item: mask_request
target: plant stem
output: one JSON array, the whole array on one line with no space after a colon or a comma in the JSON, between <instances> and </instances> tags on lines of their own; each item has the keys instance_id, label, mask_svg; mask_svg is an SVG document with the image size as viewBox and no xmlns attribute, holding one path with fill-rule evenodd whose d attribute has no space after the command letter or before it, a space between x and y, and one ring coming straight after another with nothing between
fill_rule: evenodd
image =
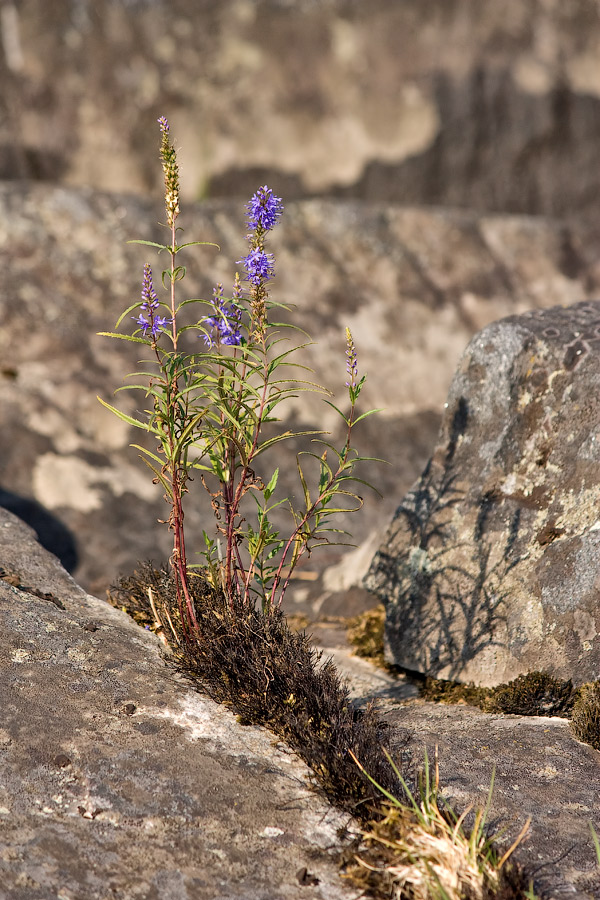
<instances>
[{"instance_id":1,"label":"plant stem","mask_svg":"<svg viewBox=\"0 0 600 900\"><path fill-rule=\"evenodd\" d=\"M171 558L171 565L174 571L178 606L183 626L187 617L186 637L191 638L190 632L197 631L197 621L193 603L189 589L184 531L183 495L185 491L185 474L181 477L181 472L185 473L186 469L181 463L181 451L176 449L176 437L173 430L173 426L176 419L180 372L177 351L178 336L176 318L175 283L176 236L174 217L171 224L171 246L170 250L171 264L171 306L173 353L176 365L170 378L168 398L168 409L169 419L173 424L169 429L169 462L172 499L171 527L173 531L173 552ZM186 399L184 419L187 413L187 401Z\"/></svg>"}]
</instances>

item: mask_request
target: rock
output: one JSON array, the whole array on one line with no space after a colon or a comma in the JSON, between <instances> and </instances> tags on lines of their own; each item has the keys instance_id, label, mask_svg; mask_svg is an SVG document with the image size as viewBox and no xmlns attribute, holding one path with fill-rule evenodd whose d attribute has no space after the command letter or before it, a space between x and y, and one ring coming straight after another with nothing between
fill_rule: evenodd
<instances>
[{"instance_id":1,"label":"rock","mask_svg":"<svg viewBox=\"0 0 600 900\"><path fill-rule=\"evenodd\" d=\"M421 764L425 748L432 765L438 751L441 794L454 810L461 812L471 805L483 810L493 785L487 821L493 832L502 832L501 845L508 848L531 818L530 828L513 856L531 876L537 896L591 900L600 893L600 872L590 830L590 822L598 826L598 775L600 753L575 740L565 719L554 718L489 715L469 707L420 702L394 708L382 713L393 733L398 753Z\"/></svg>"},{"instance_id":2,"label":"rock","mask_svg":"<svg viewBox=\"0 0 600 900\"><path fill-rule=\"evenodd\" d=\"M537 669L578 684L600 678L600 355L600 302L589 302L508 317L483 329L471 342L462 357L450 389L437 445L420 479L402 501L367 576L366 585L387 604L386 639L389 659L406 668L438 677L492 686Z\"/></svg>"},{"instance_id":3,"label":"rock","mask_svg":"<svg viewBox=\"0 0 600 900\"><path fill-rule=\"evenodd\" d=\"M595 0L566 4L553 0L506 0L501 7L472 0L355 3L349 0L310 3L278 0L224 0L218 4L191 0L85 0L4 0L1 17L3 90L0 105L0 175L5 178L30 178L143 194L159 191L162 177L156 164L157 142L151 135L159 114L171 118L184 165L181 184L187 199L209 196L243 196L266 180L288 199L337 193L372 202L430 203L536 214L597 213L600 82L597 64L600 30Z\"/></svg>"},{"instance_id":4,"label":"rock","mask_svg":"<svg viewBox=\"0 0 600 900\"><path fill-rule=\"evenodd\" d=\"M231 713L197 693L161 659L158 640L123 614L82 590L20 520L0 508L0 711L0 798L2 899L37 900L50 896L105 898L108 890L119 897L231 898L298 898L298 889L310 888L310 897L351 900L358 895L336 873L337 826L353 824L307 787L308 769L265 729L239 725ZM488 715L467 707L452 707L419 701L415 685L349 655L340 624L328 623L317 628L316 637L350 680L351 693L361 705L375 697L390 729L391 744L407 773L422 765L424 746L432 759L439 746L442 795L461 813L470 803L484 804L495 764L495 786L488 821L495 830L508 825L504 840L510 843L532 813L531 832L516 852L546 896L596 897L599 883L589 825L597 809L598 752L573 740L565 720Z\"/></svg>"},{"instance_id":5,"label":"rock","mask_svg":"<svg viewBox=\"0 0 600 900\"><path fill-rule=\"evenodd\" d=\"M97 394L110 401L128 373L136 370L138 355L133 346L97 336L96 332L110 330L123 310L139 297L143 263L161 265L152 251L125 243L132 238L160 241L160 192L153 203L136 198L36 184L0 182L0 256L4 281L0 293L0 484L4 504L28 520L89 592L101 595L120 573L128 575L141 559L165 560L170 542L166 527L156 524L167 512L160 493L129 444L141 437L99 406ZM278 262L272 297L292 305L291 320L313 335L315 342L302 359L315 370L315 379L335 389L334 403L345 404L344 327L349 324L355 335L360 371L369 373L361 408L383 407L383 413L366 419L356 435L361 453L392 461L365 467L364 474L384 496L382 501L365 490L363 511L340 522L359 544L380 528L423 468L434 443L447 387L463 347L478 329L501 316L531 308L586 299L600 290L595 246L586 233L559 221L365 205L343 201L288 203L272 242ZM185 296L210 296L216 280L228 286L244 246L245 217L241 203L215 202L181 207L186 239L217 240L222 251L200 247L190 251L188 276L182 286ZM372 602L357 590L353 601L333 579L327 588L318 576L322 567L340 562L342 550L334 547L329 555L314 553L294 589L291 609L313 616L335 591L335 612L354 614ZM298 428L327 428L342 438L334 414L319 398L303 393L287 420ZM203 494L189 502L186 518L192 549L202 545L202 530L212 525ZM278 459L282 490L296 493L295 446ZM131 413L140 403L140 397L120 393L117 400Z\"/></svg>"},{"instance_id":6,"label":"rock","mask_svg":"<svg viewBox=\"0 0 600 900\"><path fill-rule=\"evenodd\" d=\"M263 728L239 725L231 712L198 694L161 659L158 639L136 626L127 616L84 592L36 541L33 531L5 510L0 510L0 681L2 685L0 735L0 818L2 830L0 897L32 900L50 896L104 898L110 893L120 897L173 897L192 900L240 897L298 898L300 871L313 898L353 898L357 894L340 880L336 867L337 828L351 823L322 800L309 785L307 767Z\"/></svg>"},{"instance_id":7,"label":"rock","mask_svg":"<svg viewBox=\"0 0 600 900\"><path fill-rule=\"evenodd\" d=\"M568 897L590 900L600 893L600 871L590 831L590 821L598 831L598 772L600 753L575 739L566 719L557 717L490 714L469 706L427 702L420 699L417 683L405 674L392 674L350 654L343 625L331 623L318 623L311 629L315 640L333 658L339 671L349 678L352 698L361 705L375 699L379 714L389 727L392 752L407 774L422 770L426 751L432 771L438 756L441 796L457 814L489 805L486 821L490 832L499 835L499 845L507 850L531 818L530 827L514 854L533 882L536 895L552 898ZM468 828L473 822L473 811L466 818Z\"/></svg>"}]
</instances>

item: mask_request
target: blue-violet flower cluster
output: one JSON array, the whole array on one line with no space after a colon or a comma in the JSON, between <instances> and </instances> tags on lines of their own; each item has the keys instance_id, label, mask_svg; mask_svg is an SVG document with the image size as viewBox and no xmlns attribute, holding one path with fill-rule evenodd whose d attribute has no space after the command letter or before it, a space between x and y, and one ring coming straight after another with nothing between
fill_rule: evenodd
<instances>
[{"instance_id":1,"label":"blue-violet flower cluster","mask_svg":"<svg viewBox=\"0 0 600 900\"><path fill-rule=\"evenodd\" d=\"M283 207L281 203L281 198L274 196L272 189L264 185L253 196L247 205L248 213L248 223L251 230L254 231L260 229L264 231L269 231L273 228L281 214Z\"/></svg>"},{"instance_id":2,"label":"blue-violet flower cluster","mask_svg":"<svg viewBox=\"0 0 600 900\"><path fill-rule=\"evenodd\" d=\"M216 315L208 317L204 320L204 324L216 332L216 340L208 333L203 335L205 342L210 349L216 343L229 346L239 346L242 341L242 336L240 331L241 309L231 304L227 304L223 297L223 285L219 282L213 291L213 304ZM237 275L234 287L234 299L238 299L241 292Z\"/></svg>"},{"instance_id":3,"label":"blue-violet flower cluster","mask_svg":"<svg viewBox=\"0 0 600 900\"><path fill-rule=\"evenodd\" d=\"M248 282L257 286L264 282L269 280L274 274L274 266L273 255L259 248L253 248L249 254L237 262L242 263L246 271L246 277Z\"/></svg>"},{"instance_id":4,"label":"blue-violet flower cluster","mask_svg":"<svg viewBox=\"0 0 600 900\"><path fill-rule=\"evenodd\" d=\"M281 214L283 209L280 198L274 195L272 190L264 184L253 196L247 205L250 233L248 237L251 249L249 253L238 262L244 266L248 282L258 288L274 276L274 256L264 250L264 235L273 228Z\"/></svg>"}]
</instances>

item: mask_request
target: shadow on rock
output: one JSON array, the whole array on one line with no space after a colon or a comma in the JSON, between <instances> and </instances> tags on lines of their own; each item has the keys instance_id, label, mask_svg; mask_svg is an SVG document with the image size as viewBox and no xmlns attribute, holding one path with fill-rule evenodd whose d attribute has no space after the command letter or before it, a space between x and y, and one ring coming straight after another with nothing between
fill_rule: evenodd
<instances>
[{"instance_id":1,"label":"shadow on rock","mask_svg":"<svg viewBox=\"0 0 600 900\"><path fill-rule=\"evenodd\" d=\"M35 530L40 544L47 550L57 556L64 568L70 573L74 571L78 562L78 553L76 543L73 536L65 525L36 501L0 488L0 506L10 511Z\"/></svg>"}]
</instances>

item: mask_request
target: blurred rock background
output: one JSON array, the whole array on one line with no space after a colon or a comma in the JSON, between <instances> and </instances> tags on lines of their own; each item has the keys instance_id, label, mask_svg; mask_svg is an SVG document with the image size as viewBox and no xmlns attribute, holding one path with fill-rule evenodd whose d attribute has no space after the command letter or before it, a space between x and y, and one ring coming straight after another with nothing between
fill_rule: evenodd
<instances>
[{"instance_id":1,"label":"blurred rock background","mask_svg":"<svg viewBox=\"0 0 600 900\"><path fill-rule=\"evenodd\" d=\"M344 392L344 325L354 330L361 369L370 375L364 404L385 409L366 423L361 450L389 461L370 472L384 500L368 499L365 512L348 524L359 543L381 529L430 456L453 369L471 334L504 314L598 297L600 82L600 4L594 0L510 0L498 5L475 0L211 0L0 0L0 258L3 266L0 293L0 501L31 522L84 586L98 594L140 559L168 554L169 536L155 522L166 510L128 443L137 438L101 410L95 394L108 398L137 361L131 350L98 337L137 296L145 253L125 243L130 238L159 239L162 185L156 117L167 115L180 155L186 238L220 242L221 254L205 250L190 258L189 295L206 297L217 279L229 284L245 243L243 205L258 185L268 182L283 198L287 210L272 243L278 259L277 298L296 306L292 317L318 341L307 357L319 380ZM354 611L366 598L346 590L363 563L333 553L309 560L291 607L308 613ZM322 404L304 398L292 411L296 425L335 427ZM208 511L192 508L187 516L193 536L209 525ZM293 477L293 453L281 463Z\"/></svg>"},{"instance_id":2,"label":"blurred rock background","mask_svg":"<svg viewBox=\"0 0 600 900\"><path fill-rule=\"evenodd\" d=\"M450 205L489 211L558 216L595 210L600 179L595 150L600 129L600 12L597 0L508 0L501 4L483 4L477 0L318 0L171 0L4 0L0 6L2 43L0 118L1 175L5 178L30 178L104 190L153 194L161 185L152 130L156 117L167 112L181 149L182 185L187 200L246 195L266 179L289 200L318 196L344 196L369 202Z\"/></svg>"}]
</instances>

